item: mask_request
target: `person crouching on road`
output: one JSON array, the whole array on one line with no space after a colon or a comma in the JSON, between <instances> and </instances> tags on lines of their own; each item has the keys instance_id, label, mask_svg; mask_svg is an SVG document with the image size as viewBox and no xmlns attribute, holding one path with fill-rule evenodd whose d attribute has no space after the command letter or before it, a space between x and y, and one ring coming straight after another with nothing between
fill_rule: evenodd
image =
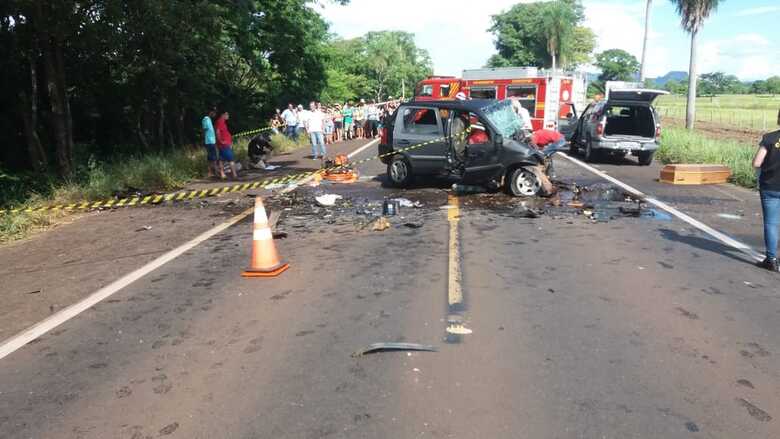
<instances>
[{"instance_id":1,"label":"person crouching on road","mask_svg":"<svg viewBox=\"0 0 780 439\"><path fill-rule=\"evenodd\" d=\"M777 255L778 239L778 229L780 225L780 129L763 136L753 160L753 165L758 171L758 182L763 214L765 249L765 259L757 265L761 267L775 272L779 271ZM780 126L780 111L779 109L777 122Z\"/></svg>"},{"instance_id":2,"label":"person crouching on road","mask_svg":"<svg viewBox=\"0 0 780 439\"><path fill-rule=\"evenodd\" d=\"M310 136L312 152L312 158L315 160L319 158L324 159L326 152L326 148L323 137L324 123L325 116L315 103L313 101L310 105L310 111L306 120L306 129Z\"/></svg>"},{"instance_id":3,"label":"person crouching on road","mask_svg":"<svg viewBox=\"0 0 780 439\"><path fill-rule=\"evenodd\" d=\"M267 164L266 163L267 156L272 151L273 147L270 140L271 134L267 132L263 132L252 138L249 143L248 146L249 167L256 169L265 169Z\"/></svg>"},{"instance_id":4,"label":"person crouching on road","mask_svg":"<svg viewBox=\"0 0 780 439\"><path fill-rule=\"evenodd\" d=\"M204 135L204 146L206 150L208 167L208 178L214 178L220 174L217 170L220 166L218 159L217 143L216 138L216 134L214 129L213 120L216 116L216 109L211 109L208 113L202 120L202 127Z\"/></svg>"},{"instance_id":5,"label":"person crouching on road","mask_svg":"<svg viewBox=\"0 0 780 439\"><path fill-rule=\"evenodd\" d=\"M229 114L226 110L219 113L216 124L216 135L220 161L228 163L233 178L238 178L234 155L232 148L233 144L232 137L227 125L227 121L229 118ZM226 177L222 164L220 166L220 177L224 180Z\"/></svg>"}]
</instances>

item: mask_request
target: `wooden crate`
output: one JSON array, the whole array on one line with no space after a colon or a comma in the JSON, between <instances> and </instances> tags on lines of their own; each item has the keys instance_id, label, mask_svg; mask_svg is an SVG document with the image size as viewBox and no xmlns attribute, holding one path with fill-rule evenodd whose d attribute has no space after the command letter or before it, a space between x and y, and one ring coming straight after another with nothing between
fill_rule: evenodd
<instances>
[{"instance_id":1,"label":"wooden crate","mask_svg":"<svg viewBox=\"0 0 780 439\"><path fill-rule=\"evenodd\" d=\"M731 170L727 166L721 165L699 164L674 164L665 166L661 171L660 176L660 181L666 183L680 185L690 185L717 184L726 183L731 175Z\"/></svg>"}]
</instances>

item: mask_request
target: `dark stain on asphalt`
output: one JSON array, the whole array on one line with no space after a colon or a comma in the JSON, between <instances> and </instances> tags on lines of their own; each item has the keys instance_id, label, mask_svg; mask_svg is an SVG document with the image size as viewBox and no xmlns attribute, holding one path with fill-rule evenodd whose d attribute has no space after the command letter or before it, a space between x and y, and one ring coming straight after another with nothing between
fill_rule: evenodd
<instances>
[{"instance_id":1,"label":"dark stain on asphalt","mask_svg":"<svg viewBox=\"0 0 780 439\"><path fill-rule=\"evenodd\" d=\"M698 432L700 431L699 427L693 422L689 421L685 423L685 425L686 429L690 432Z\"/></svg>"},{"instance_id":2,"label":"dark stain on asphalt","mask_svg":"<svg viewBox=\"0 0 780 439\"><path fill-rule=\"evenodd\" d=\"M163 346L167 343L165 340L158 340L152 344L152 349L158 349Z\"/></svg>"},{"instance_id":3,"label":"dark stain on asphalt","mask_svg":"<svg viewBox=\"0 0 780 439\"><path fill-rule=\"evenodd\" d=\"M123 386L117 390L116 393L117 398L121 399L131 395L132 393L132 389L128 386Z\"/></svg>"},{"instance_id":4,"label":"dark stain on asphalt","mask_svg":"<svg viewBox=\"0 0 780 439\"><path fill-rule=\"evenodd\" d=\"M169 435L176 431L179 427L179 423L178 422L174 422L164 427L159 431L160 435Z\"/></svg>"},{"instance_id":5,"label":"dark stain on asphalt","mask_svg":"<svg viewBox=\"0 0 780 439\"><path fill-rule=\"evenodd\" d=\"M695 313L689 311L681 307L677 307L676 310L683 316L690 319L695 320L699 319L699 316Z\"/></svg>"},{"instance_id":6,"label":"dark stain on asphalt","mask_svg":"<svg viewBox=\"0 0 780 439\"><path fill-rule=\"evenodd\" d=\"M710 288L700 290L706 294L711 295L721 295L725 294L718 288L714 287L708 287Z\"/></svg>"},{"instance_id":7,"label":"dark stain on asphalt","mask_svg":"<svg viewBox=\"0 0 780 439\"><path fill-rule=\"evenodd\" d=\"M666 269L672 269L675 267L672 265L662 261L658 261L657 263L662 267Z\"/></svg>"},{"instance_id":8,"label":"dark stain on asphalt","mask_svg":"<svg viewBox=\"0 0 780 439\"><path fill-rule=\"evenodd\" d=\"M738 379L736 382L738 385L746 387L751 389L755 389L754 385L748 380L746 379Z\"/></svg>"},{"instance_id":9,"label":"dark stain on asphalt","mask_svg":"<svg viewBox=\"0 0 780 439\"><path fill-rule=\"evenodd\" d=\"M292 293L292 290L287 290L283 292L272 296L271 295L270 299L276 301L282 300Z\"/></svg>"},{"instance_id":10,"label":"dark stain on asphalt","mask_svg":"<svg viewBox=\"0 0 780 439\"><path fill-rule=\"evenodd\" d=\"M214 284L215 280L214 278L206 278L198 280L191 286L196 288L199 287L209 288L210 287Z\"/></svg>"},{"instance_id":11,"label":"dark stain on asphalt","mask_svg":"<svg viewBox=\"0 0 780 439\"><path fill-rule=\"evenodd\" d=\"M768 422L772 420L772 416L771 416L766 412L748 401L742 398L736 398L736 400L741 406L745 407L749 415L755 419L762 422Z\"/></svg>"},{"instance_id":12,"label":"dark stain on asphalt","mask_svg":"<svg viewBox=\"0 0 780 439\"><path fill-rule=\"evenodd\" d=\"M260 351L262 348L263 337L258 337L253 339L249 341L249 346L246 347L243 352L246 354L254 353Z\"/></svg>"},{"instance_id":13,"label":"dark stain on asphalt","mask_svg":"<svg viewBox=\"0 0 780 439\"><path fill-rule=\"evenodd\" d=\"M101 363L96 363L89 365L89 368L94 369L102 369L108 367L108 364L103 362L99 362Z\"/></svg>"},{"instance_id":14,"label":"dark stain on asphalt","mask_svg":"<svg viewBox=\"0 0 780 439\"><path fill-rule=\"evenodd\" d=\"M315 333L315 331L313 330L303 330L296 333L296 337L300 337L308 335Z\"/></svg>"}]
</instances>

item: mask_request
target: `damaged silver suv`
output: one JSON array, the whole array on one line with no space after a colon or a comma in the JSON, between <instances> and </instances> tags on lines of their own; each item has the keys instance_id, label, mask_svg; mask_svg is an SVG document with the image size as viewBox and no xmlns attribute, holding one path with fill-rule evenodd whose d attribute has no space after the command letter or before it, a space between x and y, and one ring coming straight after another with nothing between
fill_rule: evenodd
<instances>
[{"instance_id":1,"label":"damaged silver suv","mask_svg":"<svg viewBox=\"0 0 780 439\"><path fill-rule=\"evenodd\" d=\"M610 90L606 99L600 102L591 103L585 110L575 126L571 139L571 152L583 151L586 161L592 162L607 155L623 157L629 154L637 156L640 165L646 166L652 163L655 152L659 148L660 134L660 118L651 103L660 95L669 93L665 91L635 88Z\"/></svg>"},{"instance_id":2,"label":"damaged silver suv","mask_svg":"<svg viewBox=\"0 0 780 439\"><path fill-rule=\"evenodd\" d=\"M440 175L454 178L468 184L475 184L494 189L503 187L510 193L516 196L546 195L553 189L546 172L553 149L541 151L531 146L522 139L521 121L513 110L509 101L483 100L462 101L415 101L404 103L385 121L379 146L379 153L387 167L387 173L390 183L396 186L408 186L417 175Z\"/></svg>"}]
</instances>

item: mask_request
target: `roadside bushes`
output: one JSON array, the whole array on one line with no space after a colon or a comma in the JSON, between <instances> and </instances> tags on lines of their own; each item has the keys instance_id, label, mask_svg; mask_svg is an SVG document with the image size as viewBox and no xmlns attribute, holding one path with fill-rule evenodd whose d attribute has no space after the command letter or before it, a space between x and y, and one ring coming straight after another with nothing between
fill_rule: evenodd
<instances>
[{"instance_id":1,"label":"roadside bushes","mask_svg":"<svg viewBox=\"0 0 780 439\"><path fill-rule=\"evenodd\" d=\"M731 168L732 172L731 182L749 188L756 188L756 176L752 164L752 159L756 149L753 145L727 140L716 140L704 137L700 134L680 128L665 128L662 134L661 145L655 156L663 163L719 164L723 164Z\"/></svg>"}]
</instances>

